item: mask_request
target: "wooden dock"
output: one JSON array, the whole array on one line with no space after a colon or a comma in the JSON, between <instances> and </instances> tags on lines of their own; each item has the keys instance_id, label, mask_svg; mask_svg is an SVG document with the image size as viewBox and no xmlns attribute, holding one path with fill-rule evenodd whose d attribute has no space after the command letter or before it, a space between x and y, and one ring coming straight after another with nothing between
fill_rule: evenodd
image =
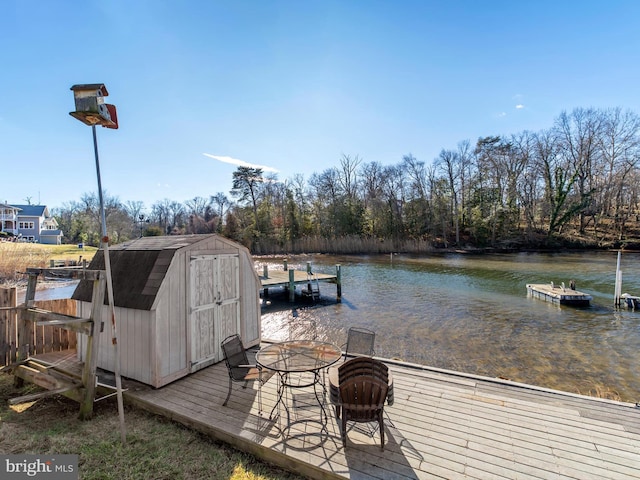
<instances>
[{"instance_id":1,"label":"wooden dock","mask_svg":"<svg viewBox=\"0 0 640 480\"><path fill-rule=\"evenodd\" d=\"M627 306L627 308L634 310L636 310L640 309L640 297L638 296L634 296L627 293L625 293L620 296L620 298L623 304Z\"/></svg>"},{"instance_id":2,"label":"wooden dock","mask_svg":"<svg viewBox=\"0 0 640 480\"><path fill-rule=\"evenodd\" d=\"M367 424L349 424L347 448L343 448L339 426L331 407L325 429L319 424L319 405L302 394L289 395L293 425L287 430L285 415L269 420L268 413L276 401L277 375L271 378L262 389L263 415L259 415L256 385L243 389L236 383L227 407L222 407L228 385L227 371L223 361L155 390L134 382L125 382L125 400L145 410L164 416L298 474L317 479L385 480L424 479L498 479L541 479L619 480L640 479L640 408L636 405L560 392L512 382L385 360L394 376L395 403L385 407L386 441L384 451L380 447L379 432Z\"/></svg>"},{"instance_id":3,"label":"wooden dock","mask_svg":"<svg viewBox=\"0 0 640 480\"><path fill-rule=\"evenodd\" d=\"M312 290L312 283L332 283L336 284L336 298L339 303L341 300L341 265L336 265L336 275L312 272L309 264L306 270L296 270L292 269L278 270L269 270L265 267L262 274L258 274L260 280L264 298L268 297L269 293L269 288L282 287L289 290L289 301L295 301L296 287L301 286L300 293L303 294Z\"/></svg>"},{"instance_id":4,"label":"wooden dock","mask_svg":"<svg viewBox=\"0 0 640 480\"><path fill-rule=\"evenodd\" d=\"M588 306L592 299L591 295L559 285L549 284L527 284L526 287L529 296L547 301L555 304L577 306Z\"/></svg>"}]
</instances>

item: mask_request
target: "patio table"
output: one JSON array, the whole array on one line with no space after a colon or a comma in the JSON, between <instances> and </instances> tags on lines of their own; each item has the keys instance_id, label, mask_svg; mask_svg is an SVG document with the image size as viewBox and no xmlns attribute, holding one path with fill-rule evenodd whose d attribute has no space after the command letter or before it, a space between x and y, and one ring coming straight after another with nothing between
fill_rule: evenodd
<instances>
[{"instance_id":1,"label":"patio table","mask_svg":"<svg viewBox=\"0 0 640 480\"><path fill-rule=\"evenodd\" d=\"M321 379L321 371L338 361L341 357L342 353L339 347L331 343L312 340L291 340L268 345L259 350L256 355L256 363L264 368L277 372L279 376L278 389L277 393L278 397L276 402L270 413L270 419L278 406L282 404L287 412L288 424L290 419L288 406L283 400L285 388L301 388L313 386L315 397L321 408L321 420L323 413L326 423L327 415L322 397L327 390ZM312 373L312 380L295 385L289 380L292 373ZM322 385L322 395L318 391L318 385Z\"/></svg>"}]
</instances>

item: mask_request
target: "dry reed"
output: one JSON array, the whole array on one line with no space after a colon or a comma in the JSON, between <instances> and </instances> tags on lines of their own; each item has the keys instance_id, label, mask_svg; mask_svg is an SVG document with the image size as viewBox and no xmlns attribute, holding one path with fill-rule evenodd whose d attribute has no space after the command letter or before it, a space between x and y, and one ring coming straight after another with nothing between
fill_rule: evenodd
<instances>
[{"instance_id":1,"label":"dry reed","mask_svg":"<svg viewBox=\"0 0 640 480\"><path fill-rule=\"evenodd\" d=\"M13 242L0 242L0 285L12 285L23 279L23 274L28 267L46 267L49 263L51 252L46 249L33 249L29 244Z\"/></svg>"},{"instance_id":2,"label":"dry reed","mask_svg":"<svg viewBox=\"0 0 640 480\"><path fill-rule=\"evenodd\" d=\"M395 252L412 253L430 253L434 251L432 243L425 239L392 239L356 236L347 236L330 238L318 236L308 236L289 242L282 243L267 241L257 243L251 246L252 253L259 255L282 254L296 254L320 252L330 254L386 254Z\"/></svg>"}]
</instances>

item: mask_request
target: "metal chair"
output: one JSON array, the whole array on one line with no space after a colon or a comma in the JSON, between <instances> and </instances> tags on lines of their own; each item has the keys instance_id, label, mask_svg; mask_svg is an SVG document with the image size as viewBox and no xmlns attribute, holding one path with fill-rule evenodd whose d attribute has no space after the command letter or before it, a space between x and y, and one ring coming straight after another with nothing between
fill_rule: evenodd
<instances>
[{"instance_id":1,"label":"metal chair","mask_svg":"<svg viewBox=\"0 0 640 480\"><path fill-rule=\"evenodd\" d=\"M346 427L348 421L358 422L362 423L377 422L379 427L381 442L381 448L384 449L384 404L388 389L387 383L381 379L371 375L357 375L341 383L339 387L340 397L341 423L342 427L341 431L344 448L346 445Z\"/></svg>"},{"instance_id":2,"label":"metal chair","mask_svg":"<svg viewBox=\"0 0 640 480\"><path fill-rule=\"evenodd\" d=\"M345 349L345 361L349 354L354 354L372 356L375 354L374 348L375 338L375 332L366 328L356 327L351 327L348 331L347 341Z\"/></svg>"},{"instance_id":3,"label":"metal chair","mask_svg":"<svg viewBox=\"0 0 640 480\"><path fill-rule=\"evenodd\" d=\"M221 347L223 351L225 363L227 367L229 376L229 386L227 396L222 406L226 406L231 394L233 382L244 382L243 389L246 388L249 381L258 381L258 392L259 414L262 410L261 387L275 373L269 370L265 371L255 364L250 364L248 358L247 354L239 334L235 334L227 337L221 343Z\"/></svg>"}]
</instances>

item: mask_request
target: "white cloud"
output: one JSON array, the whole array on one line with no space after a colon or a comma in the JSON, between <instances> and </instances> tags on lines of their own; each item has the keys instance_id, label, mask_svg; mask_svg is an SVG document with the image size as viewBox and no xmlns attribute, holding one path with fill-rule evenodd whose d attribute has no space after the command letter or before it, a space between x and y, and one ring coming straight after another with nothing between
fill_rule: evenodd
<instances>
[{"instance_id":1,"label":"white cloud","mask_svg":"<svg viewBox=\"0 0 640 480\"><path fill-rule=\"evenodd\" d=\"M252 168L261 169L266 172L273 172L277 174L278 170L272 167L262 165L254 164L238 159L233 158L228 156L221 156L203 153L203 155L218 161L235 165L240 166Z\"/></svg>"},{"instance_id":2,"label":"white cloud","mask_svg":"<svg viewBox=\"0 0 640 480\"><path fill-rule=\"evenodd\" d=\"M522 104L518 104L514 107L517 109L523 109L526 107Z\"/></svg>"},{"instance_id":3,"label":"white cloud","mask_svg":"<svg viewBox=\"0 0 640 480\"><path fill-rule=\"evenodd\" d=\"M507 115L507 113L505 112L500 112L500 113L496 115L499 117L506 117Z\"/></svg>"}]
</instances>

